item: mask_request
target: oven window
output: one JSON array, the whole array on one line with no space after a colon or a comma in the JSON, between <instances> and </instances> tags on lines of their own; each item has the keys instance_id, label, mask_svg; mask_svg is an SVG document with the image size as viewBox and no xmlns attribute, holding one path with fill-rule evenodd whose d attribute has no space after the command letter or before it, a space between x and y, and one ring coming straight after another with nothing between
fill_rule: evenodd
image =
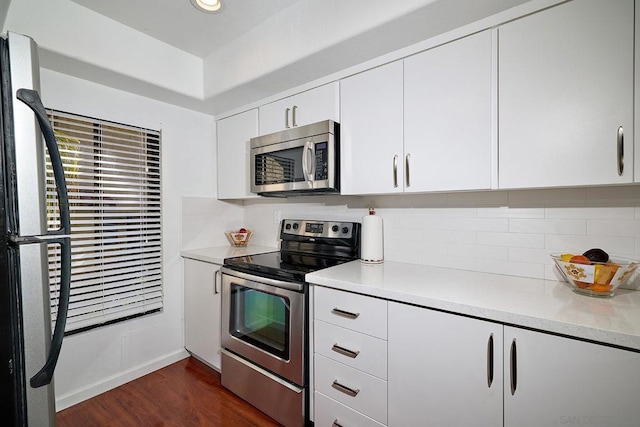
<instances>
[{"instance_id":1,"label":"oven window","mask_svg":"<svg viewBox=\"0 0 640 427\"><path fill-rule=\"evenodd\" d=\"M251 344L284 360L289 360L289 346L290 304L287 298L245 287L231 283L230 334L239 339Z\"/></svg>"},{"instance_id":2,"label":"oven window","mask_svg":"<svg viewBox=\"0 0 640 427\"><path fill-rule=\"evenodd\" d=\"M275 152L260 154L255 156L255 185L261 185L287 183L300 182L305 181L302 168L302 158L305 147L299 147L282 150Z\"/></svg>"}]
</instances>

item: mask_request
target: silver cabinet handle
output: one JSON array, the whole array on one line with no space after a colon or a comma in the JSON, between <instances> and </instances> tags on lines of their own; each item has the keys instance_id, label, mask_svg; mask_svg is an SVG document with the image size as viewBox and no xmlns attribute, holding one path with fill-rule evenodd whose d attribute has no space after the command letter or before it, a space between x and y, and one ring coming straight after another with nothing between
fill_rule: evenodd
<instances>
[{"instance_id":1,"label":"silver cabinet handle","mask_svg":"<svg viewBox=\"0 0 640 427\"><path fill-rule=\"evenodd\" d=\"M289 124L289 118L290 108L286 108L285 111L285 128L287 128L287 129L291 127Z\"/></svg>"},{"instance_id":2,"label":"silver cabinet handle","mask_svg":"<svg viewBox=\"0 0 640 427\"><path fill-rule=\"evenodd\" d=\"M494 374L494 345L493 334L490 334L487 345L487 382L489 389L492 385Z\"/></svg>"},{"instance_id":3,"label":"silver cabinet handle","mask_svg":"<svg viewBox=\"0 0 640 427\"><path fill-rule=\"evenodd\" d=\"M295 104L292 109L292 126L295 127L297 126L296 119L296 112L298 107Z\"/></svg>"},{"instance_id":4,"label":"silver cabinet handle","mask_svg":"<svg viewBox=\"0 0 640 427\"><path fill-rule=\"evenodd\" d=\"M510 387L511 395L515 394L517 386L517 350L515 337L512 341L510 349Z\"/></svg>"},{"instance_id":5,"label":"silver cabinet handle","mask_svg":"<svg viewBox=\"0 0 640 427\"><path fill-rule=\"evenodd\" d=\"M351 319L355 319L359 317L360 313L356 313L350 312L340 309L336 307L332 309L332 313L337 315Z\"/></svg>"},{"instance_id":6,"label":"silver cabinet handle","mask_svg":"<svg viewBox=\"0 0 640 427\"><path fill-rule=\"evenodd\" d=\"M334 380L332 384L332 387L337 390L351 397L356 397L357 395L360 391L360 389L353 389L349 387L343 385L338 382L338 380Z\"/></svg>"},{"instance_id":7,"label":"silver cabinet handle","mask_svg":"<svg viewBox=\"0 0 640 427\"><path fill-rule=\"evenodd\" d=\"M332 424L332 427L343 427L338 421L338 419L335 419Z\"/></svg>"},{"instance_id":8,"label":"silver cabinet handle","mask_svg":"<svg viewBox=\"0 0 640 427\"><path fill-rule=\"evenodd\" d=\"M393 184L394 188L397 188L398 186L397 165L398 167L398 155L394 155L393 160Z\"/></svg>"},{"instance_id":9,"label":"silver cabinet handle","mask_svg":"<svg viewBox=\"0 0 640 427\"><path fill-rule=\"evenodd\" d=\"M354 359L359 355L360 351L353 351L338 345L336 342L332 347L331 350L337 353Z\"/></svg>"},{"instance_id":10,"label":"silver cabinet handle","mask_svg":"<svg viewBox=\"0 0 640 427\"><path fill-rule=\"evenodd\" d=\"M621 176L624 170L624 130L621 125L617 130L617 161L618 175Z\"/></svg>"},{"instance_id":11,"label":"silver cabinet handle","mask_svg":"<svg viewBox=\"0 0 640 427\"><path fill-rule=\"evenodd\" d=\"M405 175L406 187L410 187L410 154L406 154L405 161Z\"/></svg>"},{"instance_id":12,"label":"silver cabinet handle","mask_svg":"<svg viewBox=\"0 0 640 427\"><path fill-rule=\"evenodd\" d=\"M219 275L221 274L220 269L219 269L214 272L214 285L213 290L214 295L219 293L218 280Z\"/></svg>"}]
</instances>

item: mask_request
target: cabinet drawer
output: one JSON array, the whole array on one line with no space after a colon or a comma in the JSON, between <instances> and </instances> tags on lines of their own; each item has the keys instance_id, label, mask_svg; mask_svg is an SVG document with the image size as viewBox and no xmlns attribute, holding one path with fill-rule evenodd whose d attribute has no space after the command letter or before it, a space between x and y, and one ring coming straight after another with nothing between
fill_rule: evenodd
<instances>
[{"instance_id":1,"label":"cabinet drawer","mask_svg":"<svg viewBox=\"0 0 640 427\"><path fill-rule=\"evenodd\" d=\"M314 292L314 306L315 318L336 325L383 339L387 340L387 301L342 291L316 286Z\"/></svg>"},{"instance_id":2,"label":"cabinet drawer","mask_svg":"<svg viewBox=\"0 0 640 427\"><path fill-rule=\"evenodd\" d=\"M327 358L316 353L315 360L315 390L385 425L387 421L387 382L368 374Z\"/></svg>"},{"instance_id":3,"label":"cabinet drawer","mask_svg":"<svg viewBox=\"0 0 640 427\"><path fill-rule=\"evenodd\" d=\"M347 329L318 320L315 322L314 351L317 353L385 380L387 379L387 341Z\"/></svg>"},{"instance_id":4,"label":"cabinet drawer","mask_svg":"<svg viewBox=\"0 0 640 427\"><path fill-rule=\"evenodd\" d=\"M314 425L317 427L334 427L338 426L347 427L383 427L383 425L364 415L316 391L315 396L315 410Z\"/></svg>"}]
</instances>

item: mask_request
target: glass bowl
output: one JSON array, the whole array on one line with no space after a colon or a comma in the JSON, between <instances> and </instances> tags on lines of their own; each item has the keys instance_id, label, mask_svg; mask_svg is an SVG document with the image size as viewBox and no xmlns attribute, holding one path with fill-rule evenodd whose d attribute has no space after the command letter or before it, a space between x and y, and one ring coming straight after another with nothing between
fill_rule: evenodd
<instances>
[{"instance_id":1,"label":"glass bowl","mask_svg":"<svg viewBox=\"0 0 640 427\"><path fill-rule=\"evenodd\" d=\"M241 247L247 246L252 234L250 230L245 231L247 232L229 231L225 231L225 235L232 246Z\"/></svg>"},{"instance_id":2,"label":"glass bowl","mask_svg":"<svg viewBox=\"0 0 640 427\"><path fill-rule=\"evenodd\" d=\"M564 278L572 287L573 291L580 294L597 297L612 297L615 290L635 277L638 272L639 261L618 257L612 257L607 263L595 262L588 264L574 263L562 260L560 255L552 254L551 257Z\"/></svg>"}]
</instances>

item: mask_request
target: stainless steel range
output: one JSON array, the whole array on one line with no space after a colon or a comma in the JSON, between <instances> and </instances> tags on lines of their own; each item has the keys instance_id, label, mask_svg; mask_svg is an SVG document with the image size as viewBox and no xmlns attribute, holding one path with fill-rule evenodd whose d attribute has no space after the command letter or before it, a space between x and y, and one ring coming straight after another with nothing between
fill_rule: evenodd
<instances>
[{"instance_id":1,"label":"stainless steel range","mask_svg":"<svg viewBox=\"0 0 640 427\"><path fill-rule=\"evenodd\" d=\"M308 273L360 258L360 223L301 220L282 220L280 234L280 251L226 259L222 271L222 385L241 397L285 426L302 426L309 422L309 291L304 277Z\"/></svg>"}]
</instances>

